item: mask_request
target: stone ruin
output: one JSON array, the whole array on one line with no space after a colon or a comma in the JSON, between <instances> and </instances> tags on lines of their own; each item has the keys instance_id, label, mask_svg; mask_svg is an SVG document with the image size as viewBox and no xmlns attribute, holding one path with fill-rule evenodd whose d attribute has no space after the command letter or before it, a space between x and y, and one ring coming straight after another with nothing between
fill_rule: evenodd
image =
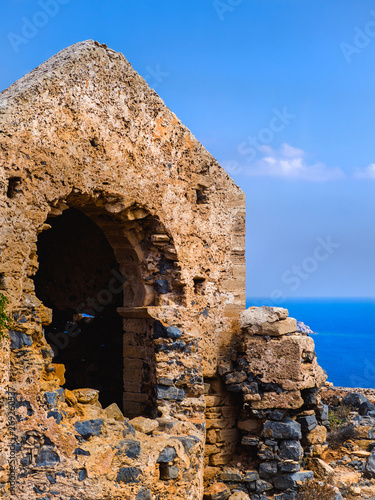
<instances>
[{"instance_id":1,"label":"stone ruin","mask_svg":"<svg viewBox=\"0 0 375 500\"><path fill-rule=\"evenodd\" d=\"M85 500L108 499L162 500L295 499L297 485L313 474L304 468L305 459L324 443L326 411L317 391L326 378L316 361L313 339L302 333L284 308L245 308L245 194L129 64L124 56L96 42L88 41L66 48L0 94L0 290L9 300L8 309L14 320L10 332L1 342L0 377L0 498Z\"/></svg>"}]
</instances>

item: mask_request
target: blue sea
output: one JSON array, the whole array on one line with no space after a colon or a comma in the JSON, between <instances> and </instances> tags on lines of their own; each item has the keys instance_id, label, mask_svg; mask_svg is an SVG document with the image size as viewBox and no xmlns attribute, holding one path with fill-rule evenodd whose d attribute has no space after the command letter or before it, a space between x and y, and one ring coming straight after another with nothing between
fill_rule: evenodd
<instances>
[{"instance_id":1,"label":"blue sea","mask_svg":"<svg viewBox=\"0 0 375 500\"><path fill-rule=\"evenodd\" d=\"M347 387L375 388L375 299L285 299L284 303L272 304L268 299L253 298L247 298L247 306L275 305L287 308L290 316L302 321L318 334L311 337L314 339L319 363L328 373L328 380L336 386Z\"/></svg>"}]
</instances>

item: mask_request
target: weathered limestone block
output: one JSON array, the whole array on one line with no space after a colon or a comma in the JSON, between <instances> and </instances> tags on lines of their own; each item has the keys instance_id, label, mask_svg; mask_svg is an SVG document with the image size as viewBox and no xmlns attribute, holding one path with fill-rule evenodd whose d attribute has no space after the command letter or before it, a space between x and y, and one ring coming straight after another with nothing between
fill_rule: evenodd
<instances>
[{"instance_id":1,"label":"weathered limestone block","mask_svg":"<svg viewBox=\"0 0 375 500\"><path fill-rule=\"evenodd\" d=\"M238 491L236 492L235 492L230 496L228 500L248 500L250 499L249 495L245 493L242 491Z\"/></svg>"},{"instance_id":2,"label":"weathered limestone block","mask_svg":"<svg viewBox=\"0 0 375 500\"><path fill-rule=\"evenodd\" d=\"M281 320L285 320L288 316L288 310L283 308L277 307L272 307L265 306L261 307L250 307L241 313L239 317L239 324L241 328L246 329L252 326L261 326L265 323L272 323Z\"/></svg>"},{"instance_id":3,"label":"weathered limestone block","mask_svg":"<svg viewBox=\"0 0 375 500\"><path fill-rule=\"evenodd\" d=\"M141 432L145 434L150 434L159 427L159 425L158 421L150 419L143 417L136 417L129 422L136 430Z\"/></svg>"},{"instance_id":4,"label":"weathered limestone block","mask_svg":"<svg viewBox=\"0 0 375 500\"><path fill-rule=\"evenodd\" d=\"M331 480L335 472L333 468L328 464L326 462L319 458L312 458L308 460L308 468L314 472L314 477L319 480Z\"/></svg>"},{"instance_id":5,"label":"weathered limestone block","mask_svg":"<svg viewBox=\"0 0 375 500\"><path fill-rule=\"evenodd\" d=\"M237 425L237 426L240 430L251 433L259 434L261 430L261 424L259 420L253 419L247 419L249 420L239 421Z\"/></svg>"},{"instance_id":6,"label":"weathered limestone block","mask_svg":"<svg viewBox=\"0 0 375 500\"><path fill-rule=\"evenodd\" d=\"M297 323L296 319L287 317L289 318L271 323L268 322L261 325L261 331L262 335L277 336L286 335L284 334L292 333L296 332L297 328Z\"/></svg>"},{"instance_id":7,"label":"weathered limestone block","mask_svg":"<svg viewBox=\"0 0 375 500\"><path fill-rule=\"evenodd\" d=\"M205 491L205 495L207 499L208 500L227 500L230 496L230 489L223 483L215 482Z\"/></svg>"},{"instance_id":8,"label":"weathered limestone block","mask_svg":"<svg viewBox=\"0 0 375 500\"><path fill-rule=\"evenodd\" d=\"M54 363L52 364L54 371L54 375L57 377L59 385L63 386L65 383L65 366L62 364L58 364Z\"/></svg>"},{"instance_id":9,"label":"weathered limestone block","mask_svg":"<svg viewBox=\"0 0 375 500\"><path fill-rule=\"evenodd\" d=\"M253 409L271 409L275 408L282 409L296 409L301 407L304 402L301 396L300 391L288 391L279 393L273 392L267 392L263 394L260 401L253 401L251 405Z\"/></svg>"},{"instance_id":10,"label":"weathered limestone block","mask_svg":"<svg viewBox=\"0 0 375 500\"><path fill-rule=\"evenodd\" d=\"M112 418L118 421L122 422L126 419L120 409L116 403L113 403L106 408L104 409L105 415L106 413L107 418Z\"/></svg>"},{"instance_id":11,"label":"weathered limestone block","mask_svg":"<svg viewBox=\"0 0 375 500\"><path fill-rule=\"evenodd\" d=\"M326 378L322 369L317 363L315 356L312 362L304 362L303 354L307 352L314 353L314 343L313 339L307 336L291 335L291 336L269 339L265 339L255 336L247 336L245 340L245 347L246 359L249 364L248 371L256 375L261 375L264 383L277 383L284 391L293 391L316 387L320 386Z\"/></svg>"},{"instance_id":12,"label":"weathered limestone block","mask_svg":"<svg viewBox=\"0 0 375 500\"><path fill-rule=\"evenodd\" d=\"M94 404L98 402L99 396L99 391L94 389L77 389L71 391L77 400L78 403L87 404Z\"/></svg>"},{"instance_id":13,"label":"weathered limestone block","mask_svg":"<svg viewBox=\"0 0 375 500\"><path fill-rule=\"evenodd\" d=\"M320 426L318 425L305 436L306 442L311 445L322 444L324 444L326 440L327 436L327 430L325 426Z\"/></svg>"}]
</instances>

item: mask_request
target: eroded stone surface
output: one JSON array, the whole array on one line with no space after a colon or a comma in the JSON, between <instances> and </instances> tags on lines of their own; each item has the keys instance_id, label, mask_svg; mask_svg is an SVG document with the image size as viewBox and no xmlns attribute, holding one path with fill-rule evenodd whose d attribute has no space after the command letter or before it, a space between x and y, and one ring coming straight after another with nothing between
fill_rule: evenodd
<instances>
[{"instance_id":1,"label":"eroded stone surface","mask_svg":"<svg viewBox=\"0 0 375 500\"><path fill-rule=\"evenodd\" d=\"M11 352L12 386L23 402L19 409L21 417L16 439L40 427L54 448L46 453L57 457L54 473L67 471L59 477L59 489L67 497L103 498L104 490L109 498L169 495L174 498L200 498L202 494L204 419L203 376L216 376L217 360L235 340L238 316L245 303L244 228L244 194L121 55L91 40L66 49L0 94L1 151L0 210L1 287L10 300L10 309L15 318L15 327L10 336L11 343L2 342L2 400L9 377L9 347ZM71 386L71 366L65 371L51 363L54 353L69 348L97 317L102 303L120 294L124 297L119 312L123 319L123 344L124 416L109 398L104 409L97 403L98 394L87 385ZM62 330L47 330L57 314L36 297L34 275L40 269L41 236L57 230L57 221L66 214L82 214L94 223L104 236L99 257L90 251L90 242L74 246L70 256L81 260L71 281L63 280L72 263L64 253L59 256L61 268L45 267L37 282L39 289L50 278L55 286L42 289L60 311L76 310ZM160 475L156 459L160 453L176 435L189 441L175 443L176 461ZM131 435L141 443L139 458L125 446L117 451L115 438L128 439ZM26 475L18 481L19 498L31 498L34 493ZM126 417L148 417L153 424L147 428L130 425ZM103 377L117 374L121 366L103 366ZM172 428L159 429L155 417L168 418ZM55 396L66 376L66 399ZM37 476L35 480L43 491L48 479ZM86 262L93 262L94 273L83 270ZM74 363L85 362L88 348ZM75 449L82 449L86 454L71 455ZM52 250L59 253L59 247L50 240ZM5 416L0 424L5 435ZM156 431L159 438L145 437Z\"/></svg>"},{"instance_id":2,"label":"eroded stone surface","mask_svg":"<svg viewBox=\"0 0 375 500\"><path fill-rule=\"evenodd\" d=\"M265 323L273 323L273 322L286 319L288 316L288 310L283 308L277 307L273 307L263 306L261 307L250 307L241 313L239 319L240 327L245 329L252 326L261 326Z\"/></svg>"}]
</instances>

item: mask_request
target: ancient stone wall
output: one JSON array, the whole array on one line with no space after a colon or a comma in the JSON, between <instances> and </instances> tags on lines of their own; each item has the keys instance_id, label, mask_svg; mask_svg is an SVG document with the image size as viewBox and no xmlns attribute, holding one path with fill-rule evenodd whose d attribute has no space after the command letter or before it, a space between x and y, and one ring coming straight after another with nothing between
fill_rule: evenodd
<instances>
[{"instance_id":1,"label":"ancient stone wall","mask_svg":"<svg viewBox=\"0 0 375 500\"><path fill-rule=\"evenodd\" d=\"M8 298L13 327L1 342L0 379L0 496L24 500L32 498L171 500L225 500L237 490L257 500L266 492L294 495L296 483L312 474L301 470L304 454L311 453L321 437L311 434L322 420L316 391L325 378L316 361L312 339L297 332L296 322L280 309L251 309L240 315L245 307L245 199L240 189L121 55L96 42L88 41L67 48L0 94L0 291Z\"/></svg>"},{"instance_id":2,"label":"ancient stone wall","mask_svg":"<svg viewBox=\"0 0 375 500\"><path fill-rule=\"evenodd\" d=\"M0 212L0 290L7 296L14 323L8 339L2 341L1 374L1 489L4 494L14 493L19 498L40 498L59 493L69 498L173 498L202 498L205 427L204 377L217 377L217 364L235 341L238 314L244 307L244 194L121 55L91 40L64 50L4 91L0 98ZM84 390L99 391L99 398L90 399ZM7 419L15 420L14 434L9 425ZM145 419L139 425L133 419Z\"/></svg>"}]
</instances>

